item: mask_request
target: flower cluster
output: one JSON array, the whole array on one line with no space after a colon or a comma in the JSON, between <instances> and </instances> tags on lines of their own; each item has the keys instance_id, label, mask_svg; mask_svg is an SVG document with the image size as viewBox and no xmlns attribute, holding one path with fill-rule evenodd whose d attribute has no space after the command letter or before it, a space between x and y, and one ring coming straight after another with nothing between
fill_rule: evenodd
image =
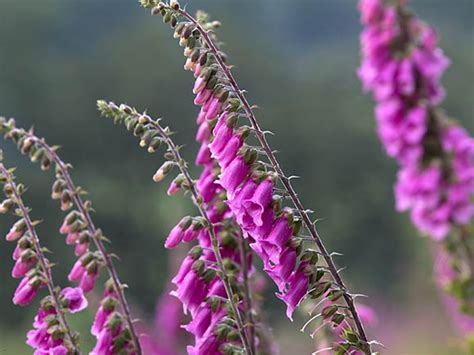
<instances>
[{"instance_id":1,"label":"flower cluster","mask_svg":"<svg viewBox=\"0 0 474 355\"><path fill-rule=\"evenodd\" d=\"M139 354L134 347L133 340L129 329L123 321L123 317L119 309L119 297L115 289L112 281L108 280L105 285L105 291L90 332L97 338L96 345L90 354L93 355L111 355L123 351L128 354Z\"/></svg>"},{"instance_id":2,"label":"flower cluster","mask_svg":"<svg viewBox=\"0 0 474 355\"><path fill-rule=\"evenodd\" d=\"M361 37L363 62L359 70L359 75L364 85L365 90L372 92L377 103L375 111L377 120L377 131L387 153L396 159L401 167L395 189L397 210L410 210L412 220L419 230L437 240L445 239L453 225L467 225L474 214L474 205L471 200L474 193L474 141L463 128L445 119L437 108L444 96L444 91L440 84L440 79L449 62L437 45L437 36L433 29L408 12L401 6L387 6L380 0L362 0L359 5L362 15L362 21L365 27Z\"/></svg>"},{"instance_id":3,"label":"flower cluster","mask_svg":"<svg viewBox=\"0 0 474 355\"><path fill-rule=\"evenodd\" d=\"M291 318L296 307L306 298L325 298L330 293L336 292L346 305L335 302L331 308L331 312L324 312L326 319L339 323L349 314L354 321L352 325L357 328L350 340L344 339L352 350L357 349L370 354L370 347L350 294L346 292L346 288L330 255L326 250L306 210L302 206L287 177L283 173L256 120L251 107L231 74L224 55L218 47L215 31L220 22L210 20L205 13L199 12L196 19L182 8L175 0L168 4L154 0L141 0L142 5L151 9L152 14L162 16L164 22L174 28L174 37L178 38L187 58L183 68L194 73L195 79L193 90L195 94L194 104L201 106L197 119L199 125L197 140L202 143L195 162L205 167L199 182L199 190L204 198L211 201L216 197L226 205L226 216L239 226L245 243L262 259L266 273L274 280L279 290L278 296L287 304L287 315ZM318 250L307 249L298 233L303 222L311 235L310 239L317 244ZM170 235L167 244L184 239L187 232L177 225ZM260 142L261 148L249 146L247 138L252 131ZM288 196L297 208L283 207L282 202ZM237 125L240 117L248 118L252 127ZM282 182L284 190L279 197L278 179ZM168 189L172 193L177 190L176 180ZM316 264L321 254L327 266ZM261 150L268 162L257 160ZM164 169L160 169L156 174L160 177Z\"/></svg>"},{"instance_id":4,"label":"flower cluster","mask_svg":"<svg viewBox=\"0 0 474 355\"><path fill-rule=\"evenodd\" d=\"M181 243L197 240L198 244L190 250L189 254L183 261L177 274L172 281L176 288L170 293L179 299L183 306L184 312L191 315L192 321L183 327L195 337L195 346L188 346L188 354L204 354L233 351L243 346L248 348L252 343L243 340L249 338L243 329L242 314L247 313L247 305L243 300L241 285L243 278L241 265L243 261L239 248L237 231L229 216L229 210L223 201L223 189L216 183L217 175L208 151L204 151L198 155L197 163L205 167L197 183L191 180L185 163L179 155L179 149L169 137L170 129L161 127L160 123L126 105L119 105L98 101L98 108L104 116L110 117L119 123L124 123L126 127L140 137L140 145L154 153L157 149L150 149L152 142L164 143L169 147L165 156L168 160L158 169L153 178L156 182L162 181L176 165L181 173L173 179L167 192L171 195L181 190L192 193L193 200L201 213L199 217L184 217L170 232L165 242L165 247L173 248ZM201 129L197 140L204 140L210 133L203 134ZM245 261L250 265L252 260L248 257Z\"/></svg>"},{"instance_id":5,"label":"flower cluster","mask_svg":"<svg viewBox=\"0 0 474 355\"><path fill-rule=\"evenodd\" d=\"M6 198L0 205L0 213L7 213L16 205L15 215L20 218L12 227L6 237L6 241L17 242L13 255L15 265L12 271L12 278L22 278L15 292L13 299L14 304L24 306L30 304L36 296L41 287L46 287L49 294L42 299L40 308L33 324L34 329L28 332L26 343L35 350L35 354L76 354L79 350L76 344L76 335L71 330L65 317L65 313L75 313L87 308L87 301L84 297L82 289L69 287L62 289L56 287L53 281L50 262L45 256L35 228L39 221L32 221L29 215L29 209L25 206L21 196L25 189L23 185L14 183L13 170L7 170L0 162L0 178L4 186L4 191Z\"/></svg>"},{"instance_id":6,"label":"flower cluster","mask_svg":"<svg viewBox=\"0 0 474 355\"><path fill-rule=\"evenodd\" d=\"M244 145L245 134L240 130L235 130L229 119L230 113L226 111L220 114L217 124L213 131L213 140L209 147L212 155L217 161L221 168L219 183L227 191L228 204L244 234L249 239L251 247L263 261L264 269L277 285L280 292L278 296L286 303L288 308L287 314L290 319L295 308L307 293L309 285L309 274L305 267L307 263L301 263L297 268L297 249L298 243L292 240L292 236L297 234L300 224L291 213L279 208L278 204L273 202L274 183L271 176L260 170L253 171L252 164L256 158L255 150Z\"/></svg>"},{"instance_id":7,"label":"flower cluster","mask_svg":"<svg viewBox=\"0 0 474 355\"><path fill-rule=\"evenodd\" d=\"M70 353L69 349L65 346L64 337L64 330L58 317L58 311L55 306L55 302L50 295L42 300L41 305L35 318L33 324L34 329L27 333L27 344L31 347L36 350L35 354L48 355L46 354L62 355L66 355ZM60 293L60 299L61 305L71 313L76 313L81 311L87 307L88 303L83 294L82 288L72 288L68 287L63 289Z\"/></svg>"},{"instance_id":8,"label":"flower cluster","mask_svg":"<svg viewBox=\"0 0 474 355\"><path fill-rule=\"evenodd\" d=\"M131 334L133 346L125 347L127 353L134 354L141 348L132 321L128 305L123 292L123 288L111 259L105 248L104 242L108 240L94 224L90 215L92 204L90 200L84 201L80 197L86 193L81 187L75 186L69 172L71 165L61 160L56 151L60 148L56 146L49 146L45 141L34 135L32 130L27 131L17 127L14 119L6 120L3 116L0 120L0 132L5 133L5 137L16 143L21 153L29 156L32 162L40 162L42 170L48 170L51 166L55 166L56 178L52 187L51 198L60 202L61 211L69 211L60 229L60 233L66 234L66 243L75 246L75 253L79 258L72 268L68 276L70 281L79 282L79 287L86 293L92 291L102 270L107 268L116 293L116 298L119 304L114 314L120 321L120 329ZM16 302L26 303L31 299L42 284L33 271L27 274L17 290ZM18 261L15 273L20 275L27 271L35 260L35 255L28 256L26 251L24 257ZM17 235L16 229L25 228L20 221L18 226L12 229L10 239ZM18 253L22 253L22 248L28 248L27 244L19 242ZM97 250L91 250L92 241Z\"/></svg>"}]
</instances>

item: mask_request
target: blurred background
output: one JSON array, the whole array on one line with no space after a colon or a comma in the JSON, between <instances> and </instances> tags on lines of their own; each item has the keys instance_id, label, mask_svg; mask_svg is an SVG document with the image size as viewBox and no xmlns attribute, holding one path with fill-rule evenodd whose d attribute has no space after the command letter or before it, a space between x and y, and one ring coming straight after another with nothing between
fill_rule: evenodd
<instances>
[{"instance_id":1,"label":"blurred background","mask_svg":"<svg viewBox=\"0 0 474 355\"><path fill-rule=\"evenodd\" d=\"M359 62L358 36L360 29L355 0L274 0L244 1L188 0L188 10L202 8L224 24L219 33L241 86L248 90L251 101L261 107L257 114L263 126L276 133L271 140L287 173L302 176L295 185L307 207L315 210L321 232L330 249L343 253L338 265L347 267L343 274L353 290L370 295L367 302L377 310L380 325L369 330L370 335L385 344L387 354L458 354L458 339L438 297L431 275L432 264L428 240L418 235L406 216L395 213L392 189L397 168L394 161L384 154L375 134L372 99L363 94L355 72ZM168 277L169 253L163 247L164 238L179 218L194 211L189 201L181 196L170 198L165 194L166 184L154 184L150 178L162 161L161 154L150 155L139 148L136 139L123 129L99 117L94 105L98 98L127 103L161 117L177 132L176 141L187 144L183 154L191 161L198 147L194 142L196 107L192 102L192 76L183 70L183 57L170 29L132 0L0 0L0 115L17 118L18 126L34 126L38 135L46 137L49 143L62 145L62 157L74 165L73 178L91 194L96 209L95 220L113 242L111 249L122 258L117 264L121 277L130 287L128 294L136 314L146 321L152 321L156 300L163 291ZM474 133L474 5L472 0L413 0L412 4L419 15L438 29L441 35L441 45L453 62L443 80L449 94L443 107ZM38 229L43 243L54 252L50 260L59 263L54 276L65 285L65 276L75 260L72 251L57 232L64 215L49 197L53 172L43 173L17 152L12 143L0 141L8 166L17 166L18 179L31 188L25 195L35 217L46 220ZM10 279L12 244L0 240L0 354L28 354L33 352L23 343L26 335L37 307L19 308L12 305L11 297L18 281ZM284 316L284 305L274 298L271 285L264 304L282 353L304 354L316 350L313 341L299 330L306 316L299 316L292 325ZM87 350L93 343L87 332L93 313L70 317L85 339ZM0 235L5 235L14 219L2 216Z\"/></svg>"}]
</instances>

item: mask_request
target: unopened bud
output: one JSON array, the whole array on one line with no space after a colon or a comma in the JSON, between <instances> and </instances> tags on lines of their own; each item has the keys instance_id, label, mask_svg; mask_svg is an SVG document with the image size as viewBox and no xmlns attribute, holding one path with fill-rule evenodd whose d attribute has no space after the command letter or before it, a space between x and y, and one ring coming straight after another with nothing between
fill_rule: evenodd
<instances>
[{"instance_id":1,"label":"unopened bud","mask_svg":"<svg viewBox=\"0 0 474 355\"><path fill-rule=\"evenodd\" d=\"M45 171L49 169L51 165L51 161L49 157L45 154L42 159L41 164L41 168L44 172Z\"/></svg>"},{"instance_id":2,"label":"unopened bud","mask_svg":"<svg viewBox=\"0 0 474 355\"><path fill-rule=\"evenodd\" d=\"M38 148L40 149L37 149L33 152L31 152L30 160L34 163L42 159L43 155L45 154L45 150L42 148Z\"/></svg>"},{"instance_id":3,"label":"unopened bud","mask_svg":"<svg viewBox=\"0 0 474 355\"><path fill-rule=\"evenodd\" d=\"M14 204L13 200L9 199L5 199L0 205L0 213L4 214L9 212L14 205Z\"/></svg>"},{"instance_id":4,"label":"unopened bud","mask_svg":"<svg viewBox=\"0 0 474 355\"><path fill-rule=\"evenodd\" d=\"M170 7L175 10L179 10L180 9L180 5L178 1L174 0L172 0L170 3Z\"/></svg>"},{"instance_id":5,"label":"unopened bud","mask_svg":"<svg viewBox=\"0 0 474 355\"><path fill-rule=\"evenodd\" d=\"M61 210L65 211L71 208L72 206L72 198L70 193L68 190L64 190L61 195Z\"/></svg>"},{"instance_id":6,"label":"unopened bud","mask_svg":"<svg viewBox=\"0 0 474 355\"><path fill-rule=\"evenodd\" d=\"M121 111L128 115L130 115L132 112L132 110L130 106L123 104L121 104L119 108Z\"/></svg>"},{"instance_id":7,"label":"unopened bud","mask_svg":"<svg viewBox=\"0 0 474 355\"><path fill-rule=\"evenodd\" d=\"M185 26L185 24L184 23L180 23L176 26L173 37L175 38L179 38L180 37Z\"/></svg>"},{"instance_id":8,"label":"unopened bud","mask_svg":"<svg viewBox=\"0 0 474 355\"><path fill-rule=\"evenodd\" d=\"M153 177L153 179L155 182L159 182L163 180L169 173L172 169L174 165L174 162L168 161L167 161L157 170Z\"/></svg>"},{"instance_id":9,"label":"unopened bud","mask_svg":"<svg viewBox=\"0 0 474 355\"><path fill-rule=\"evenodd\" d=\"M61 193L62 195L63 190L66 185L65 181L61 179L59 179L55 181L52 187L52 189L51 198L54 200L61 198Z\"/></svg>"},{"instance_id":10,"label":"unopened bud","mask_svg":"<svg viewBox=\"0 0 474 355\"><path fill-rule=\"evenodd\" d=\"M154 153L158 150L161 143L161 138L157 137L154 137L151 141L148 147L148 152L150 153Z\"/></svg>"},{"instance_id":11,"label":"unopened bud","mask_svg":"<svg viewBox=\"0 0 474 355\"><path fill-rule=\"evenodd\" d=\"M196 245L188 252L188 256L189 254L193 260L197 260L198 259L202 256L203 250L201 246Z\"/></svg>"},{"instance_id":12,"label":"unopened bud","mask_svg":"<svg viewBox=\"0 0 474 355\"><path fill-rule=\"evenodd\" d=\"M208 53L206 52L202 53L201 54L198 61L201 66L205 66L206 62L207 64L208 57Z\"/></svg>"}]
</instances>

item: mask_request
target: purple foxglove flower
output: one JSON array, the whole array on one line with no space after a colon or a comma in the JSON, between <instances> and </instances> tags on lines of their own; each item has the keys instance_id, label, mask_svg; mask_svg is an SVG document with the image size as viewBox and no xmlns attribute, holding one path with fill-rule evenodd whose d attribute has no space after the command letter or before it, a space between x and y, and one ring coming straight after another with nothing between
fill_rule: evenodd
<instances>
[{"instance_id":1,"label":"purple foxglove flower","mask_svg":"<svg viewBox=\"0 0 474 355\"><path fill-rule=\"evenodd\" d=\"M186 242L190 242L196 239L199 233L199 231L194 229L193 225L192 227L191 225L184 233L183 237L183 241Z\"/></svg>"},{"instance_id":2,"label":"purple foxglove flower","mask_svg":"<svg viewBox=\"0 0 474 355\"><path fill-rule=\"evenodd\" d=\"M69 281L77 281L81 279L83 275L86 271L86 269L83 265L81 259L77 260L70 272L68 276Z\"/></svg>"},{"instance_id":3,"label":"purple foxglove flower","mask_svg":"<svg viewBox=\"0 0 474 355\"><path fill-rule=\"evenodd\" d=\"M182 242L184 235L184 231L182 227L181 226L181 222L180 222L172 229L167 238L165 242L165 248L173 248L180 244Z\"/></svg>"},{"instance_id":4,"label":"purple foxglove flower","mask_svg":"<svg viewBox=\"0 0 474 355\"><path fill-rule=\"evenodd\" d=\"M203 143L200 148L199 150L195 161L196 165L204 165L210 162L211 160L211 154L209 149L207 143Z\"/></svg>"},{"instance_id":5,"label":"purple foxglove flower","mask_svg":"<svg viewBox=\"0 0 474 355\"><path fill-rule=\"evenodd\" d=\"M383 16L383 10L384 10L383 6L380 2L380 0L364 0L359 2L359 9L362 15L362 21L365 23L370 23L379 19Z\"/></svg>"},{"instance_id":6,"label":"purple foxglove flower","mask_svg":"<svg viewBox=\"0 0 474 355\"><path fill-rule=\"evenodd\" d=\"M198 105L202 106L203 105L208 101L211 96L212 92L211 91L206 89L198 93L195 98L194 101L195 104Z\"/></svg>"},{"instance_id":7,"label":"purple foxglove flower","mask_svg":"<svg viewBox=\"0 0 474 355\"><path fill-rule=\"evenodd\" d=\"M62 234L66 234L70 233L70 227L66 221L66 219L62 224L59 231Z\"/></svg>"},{"instance_id":8,"label":"purple foxglove flower","mask_svg":"<svg viewBox=\"0 0 474 355\"><path fill-rule=\"evenodd\" d=\"M42 323L37 329L31 330L27 332L27 339L26 344L33 348L34 349L38 349L45 348L47 347L50 336L48 333L48 327L46 323Z\"/></svg>"},{"instance_id":9,"label":"purple foxglove flower","mask_svg":"<svg viewBox=\"0 0 474 355\"><path fill-rule=\"evenodd\" d=\"M265 271L273 274L278 276L281 280L287 281L294 270L296 265L296 261L297 257L296 250L290 247L288 247L279 254L275 253L270 253L270 259L273 263L273 267L265 266ZM272 259L275 255L278 259L276 260Z\"/></svg>"},{"instance_id":10,"label":"purple foxglove flower","mask_svg":"<svg viewBox=\"0 0 474 355\"><path fill-rule=\"evenodd\" d=\"M206 113L201 107L201 110L200 110L198 115L196 119L197 124L201 125L202 124L206 121L205 120Z\"/></svg>"},{"instance_id":11,"label":"purple foxglove flower","mask_svg":"<svg viewBox=\"0 0 474 355\"><path fill-rule=\"evenodd\" d=\"M216 178L215 174L211 171L213 170L205 168L203 171L198 181L197 182L196 186L205 203L208 203L214 197L216 190L218 186L215 182Z\"/></svg>"},{"instance_id":12,"label":"purple foxglove flower","mask_svg":"<svg viewBox=\"0 0 474 355\"><path fill-rule=\"evenodd\" d=\"M21 247L17 244L12 255L12 259L16 261L17 260L21 257L21 252L22 254L23 249L21 249Z\"/></svg>"},{"instance_id":13,"label":"purple foxglove flower","mask_svg":"<svg viewBox=\"0 0 474 355\"><path fill-rule=\"evenodd\" d=\"M21 231L17 231L15 226L13 226L10 230L6 236L6 240L9 241L14 241L20 238L23 234L23 232Z\"/></svg>"},{"instance_id":14,"label":"purple foxglove flower","mask_svg":"<svg viewBox=\"0 0 474 355\"><path fill-rule=\"evenodd\" d=\"M449 215L450 217L450 207L446 202L436 209L431 209L420 207L415 207L412 211L411 217L413 222L422 232L432 236L436 240L441 240L445 238L449 232L450 226Z\"/></svg>"},{"instance_id":15,"label":"purple foxglove flower","mask_svg":"<svg viewBox=\"0 0 474 355\"><path fill-rule=\"evenodd\" d=\"M234 135L227 143L225 147L217 154L216 159L218 160L219 164L222 168L226 168L236 157L238 152L242 146L243 142L239 135Z\"/></svg>"},{"instance_id":16,"label":"purple foxglove flower","mask_svg":"<svg viewBox=\"0 0 474 355\"><path fill-rule=\"evenodd\" d=\"M86 293L92 291L95 285L95 283L98 277L98 272L94 272L88 273L90 272L86 272L82 275L79 286Z\"/></svg>"},{"instance_id":17,"label":"purple foxglove flower","mask_svg":"<svg viewBox=\"0 0 474 355\"><path fill-rule=\"evenodd\" d=\"M217 97L215 97L211 99L209 106L206 113L206 119L209 120L216 118L222 107L222 104Z\"/></svg>"},{"instance_id":18,"label":"purple foxglove flower","mask_svg":"<svg viewBox=\"0 0 474 355\"><path fill-rule=\"evenodd\" d=\"M102 305L98 310L95 316L95 318L93 324L91 328L91 334L98 338L100 334L104 328L106 323L113 311L114 310L111 310L105 309Z\"/></svg>"},{"instance_id":19,"label":"purple foxglove flower","mask_svg":"<svg viewBox=\"0 0 474 355\"><path fill-rule=\"evenodd\" d=\"M84 243L77 242L75 246L75 255L77 256L81 256L85 254L89 249L89 243L87 242L82 242Z\"/></svg>"},{"instance_id":20,"label":"purple foxglove flower","mask_svg":"<svg viewBox=\"0 0 474 355\"><path fill-rule=\"evenodd\" d=\"M67 355L68 353L68 349L63 345L58 345L48 350L48 352L43 355ZM39 353L42 355L44 354Z\"/></svg>"},{"instance_id":21,"label":"purple foxglove flower","mask_svg":"<svg viewBox=\"0 0 474 355\"><path fill-rule=\"evenodd\" d=\"M189 332L198 338L202 337L203 335L209 327L212 317L212 312L210 306L206 306L200 308L191 322L184 326L183 327Z\"/></svg>"},{"instance_id":22,"label":"purple foxglove flower","mask_svg":"<svg viewBox=\"0 0 474 355\"><path fill-rule=\"evenodd\" d=\"M265 242L269 243L275 246L280 253L286 246L293 233L292 228L289 226L288 221L285 215L284 215L277 220L276 220L268 236L265 240Z\"/></svg>"},{"instance_id":23,"label":"purple foxglove flower","mask_svg":"<svg viewBox=\"0 0 474 355\"><path fill-rule=\"evenodd\" d=\"M191 256L186 256L186 257L183 261L178 272L174 278L172 279L172 283L176 285L178 285L182 283L185 277L188 273L190 273L194 260Z\"/></svg>"},{"instance_id":24,"label":"purple foxglove flower","mask_svg":"<svg viewBox=\"0 0 474 355\"><path fill-rule=\"evenodd\" d=\"M221 279L215 279L212 283L209 289L208 294L209 295L219 296L224 298L227 296L226 293L224 285Z\"/></svg>"},{"instance_id":25,"label":"purple foxglove flower","mask_svg":"<svg viewBox=\"0 0 474 355\"><path fill-rule=\"evenodd\" d=\"M173 291L172 295L176 296L183 303L185 314L189 309L193 315L199 305L203 302L206 296L207 292L207 285L204 281L200 279L199 275L193 271L188 273L181 282L177 284L178 288L177 291Z\"/></svg>"},{"instance_id":26,"label":"purple foxglove flower","mask_svg":"<svg viewBox=\"0 0 474 355\"><path fill-rule=\"evenodd\" d=\"M274 212L272 208L267 208L264 212L262 216L262 224L261 226L257 226L250 231L249 232L254 239L261 240L266 239L272 229L273 224L274 220Z\"/></svg>"},{"instance_id":27,"label":"purple foxglove flower","mask_svg":"<svg viewBox=\"0 0 474 355\"><path fill-rule=\"evenodd\" d=\"M86 308L87 308L88 304L87 300L84 296L82 288L74 288L68 287L61 290L61 294L67 302L70 313L76 313L81 311Z\"/></svg>"},{"instance_id":28,"label":"purple foxglove flower","mask_svg":"<svg viewBox=\"0 0 474 355\"><path fill-rule=\"evenodd\" d=\"M197 63L194 70L194 77L196 78L200 75L202 70L202 65L201 67L200 63Z\"/></svg>"},{"instance_id":29,"label":"purple foxglove flower","mask_svg":"<svg viewBox=\"0 0 474 355\"><path fill-rule=\"evenodd\" d=\"M17 259L13 269L11 275L14 278L20 278L24 277L29 270L35 265L37 261L36 257L32 257L27 260L23 261L21 257Z\"/></svg>"},{"instance_id":30,"label":"purple foxglove flower","mask_svg":"<svg viewBox=\"0 0 474 355\"><path fill-rule=\"evenodd\" d=\"M246 199L242 201L242 205L246 213L252 218L253 222L256 226L261 226L263 223L263 214L265 210L269 207L272 200L273 185L270 180L265 180L259 184L255 191L253 195L250 199Z\"/></svg>"},{"instance_id":31,"label":"purple foxglove flower","mask_svg":"<svg viewBox=\"0 0 474 355\"><path fill-rule=\"evenodd\" d=\"M254 180L250 179L243 184L243 185L235 194L234 199L230 200L227 202L235 214L237 214L242 211L243 207L242 202L251 198L253 195L257 187L257 185Z\"/></svg>"},{"instance_id":32,"label":"purple foxglove flower","mask_svg":"<svg viewBox=\"0 0 474 355\"><path fill-rule=\"evenodd\" d=\"M75 245L79 238L79 233L67 233L66 240L66 244L71 245Z\"/></svg>"},{"instance_id":33,"label":"purple foxglove flower","mask_svg":"<svg viewBox=\"0 0 474 355\"><path fill-rule=\"evenodd\" d=\"M16 290L13 298L13 302L15 305L19 305L24 306L29 304L33 300L37 293L38 289L38 287L31 285L27 277L26 277L24 278L23 278Z\"/></svg>"},{"instance_id":34,"label":"purple foxglove flower","mask_svg":"<svg viewBox=\"0 0 474 355\"><path fill-rule=\"evenodd\" d=\"M206 77L200 76L196 79L193 89L193 93L196 94L197 94L200 92L204 89L205 89L207 82L205 78Z\"/></svg>"},{"instance_id":35,"label":"purple foxglove flower","mask_svg":"<svg viewBox=\"0 0 474 355\"><path fill-rule=\"evenodd\" d=\"M220 118L216 126L213 131L214 138L212 142L209 146L212 156L215 157L224 149L233 135L233 131L231 127L228 126L226 121L227 119L227 114L223 113Z\"/></svg>"},{"instance_id":36,"label":"purple foxglove flower","mask_svg":"<svg viewBox=\"0 0 474 355\"><path fill-rule=\"evenodd\" d=\"M216 336L212 335L204 338L193 347L188 345L187 349L188 355L216 355L221 354L218 348L222 345L222 341L219 341Z\"/></svg>"},{"instance_id":37,"label":"purple foxglove flower","mask_svg":"<svg viewBox=\"0 0 474 355\"><path fill-rule=\"evenodd\" d=\"M196 141L201 142L208 142L210 138L211 134L211 131L207 122L205 121L200 124L198 131L196 135Z\"/></svg>"},{"instance_id":38,"label":"purple foxglove flower","mask_svg":"<svg viewBox=\"0 0 474 355\"><path fill-rule=\"evenodd\" d=\"M398 80L398 84L400 91L403 95L411 95L414 93L416 84L415 79L415 73L411 59L403 59L399 65L399 70L397 80Z\"/></svg>"},{"instance_id":39,"label":"purple foxglove flower","mask_svg":"<svg viewBox=\"0 0 474 355\"><path fill-rule=\"evenodd\" d=\"M292 274L288 281L289 284L287 293L277 294L277 296L284 301L287 305L287 317L293 321L292 316L295 309L299 304L302 300L308 291L308 286L309 282L308 277L305 273L301 271L297 271Z\"/></svg>"},{"instance_id":40,"label":"purple foxglove flower","mask_svg":"<svg viewBox=\"0 0 474 355\"><path fill-rule=\"evenodd\" d=\"M249 171L249 167L244 161L242 157L238 156L233 160L230 164L222 173L219 182L222 187L227 191L230 197L234 193L237 188L244 180L247 176Z\"/></svg>"},{"instance_id":41,"label":"purple foxglove flower","mask_svg":"<svg viewBox=\"0 0 474 355\"><path fill-rule=\"evenodd\" d=\"M90 354L91 355L112 355L113 337L110 329L104 328L100 333L98 337L98 339L96 345Z\"/></svg>"},{"instance_id":42,"label":"purple foxglove flower","mask_svg":"<svg viewBox=\"0 0 474 355\"><path fill-rule=\"evenodd\" d=\"M179 193L180 188L177 183L173 180L170 184L167 190L167 194L170 196L175 195L178 191Z\"/></svg>"}]
</instances>

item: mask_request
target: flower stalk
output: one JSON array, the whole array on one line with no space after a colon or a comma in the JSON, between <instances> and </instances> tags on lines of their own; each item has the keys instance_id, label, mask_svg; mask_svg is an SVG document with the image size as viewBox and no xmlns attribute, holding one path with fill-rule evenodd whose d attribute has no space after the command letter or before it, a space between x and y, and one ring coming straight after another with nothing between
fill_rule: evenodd
<instances>
[{"instance_id":1,"label":"flower stalk","mask_svg":"<svg viewBox=\"0 0 474 355\"><path fill-rule=\"evenodd\" d=\"M11 200L18 208L15 213L19 217L24 221L27 231L31 237L30 241L33 247L44 278L44 283L48 290L54 308L58 316L61 328L63 329L70 344L68 347L71 354L79 354L81 353L77 340L77 336L73 333L65 315L66 311L63 306L58 294L58 289L54 283L50 264L45 255L35 228L39 221L32 221L29 212L29 208L26 207L21 196L24 190L23 185L17 185L13 173L14 169L7 169L2 162L3 157L0 157L0 175L4 185L4 189L7 199ZM1 212L7 212L5 209ZM4 202L1 206L5 206Z\"/></svg>"},{"instance_id":2,"label":"flower stalk","mask_svg":"<svg viewBox=\"0 0 474 355\"><path fill-rule=\"evenodd\" d=\"M212 222L204 205L204 198L199 193L195 183L190 174L186 162L181 156L179 147L176 145L171 137L171 130L167 127L162 127L159 121L153 119L145 113L141 114L135 109L123 104L120 107L111 102L107 104L104 100L99 100L97 105L101 113L106 117L113 118L115 122L121 123L126 117L135 119L142 127L142 141L145 141L147 132L145 126L153 129L166 145L170 154L169 159L158 171L154 178L155 181L161 181L164 176L170 171L172 165L176 165L181 173L184 180L179 184L187 189L191 194L193 203L197 207L203 223L210 236L212 251L213 251L218 269L218 275L222 280L230 307L231 307L237 328L245 353L250 355L254 354L252 343L249 339L253 333L247 329L254 326L247 327L239 307L238 298L232 287L227 270L224 264L224 260L220 250L220 244L215 231L217 226Z\"/></svg>"},{"instance_id":3,"label":"flower stalk","mask_svg":"<svg viewBox=\"0 0 474 355\"><path fill-rule=\"evenodd\" d=\"M33 134L32 130L28 131L16 127L14 119L7 120L0 116L0 132L5 133L5 137L11 139L17 143L21 152L25 154L29 154L32 161L36 161L41 160L41 168L46 171L50 166L53 161L56 166L56 172L61 176L64 186L60 187L65 190L60 193L61 201L61 209L66 210L74 204L77 208L86 228L100 253L100 257L108 271L111 280L126 323L130 334L134 349L130 351L140 354L142 354L138 336L135 329L129 306L124 293L125 285L120 280L111 256L107 251L104 244L105 238L100 230L95 225L90 214L92 207L90 201L83 201L81 195L85 193L83 189L75 185L69 172L71 166L63 161L56 152L59 147L48 145L44 139L41 139ZM92 284L86 291L90 289L93 285L95 278L93 278ZM53 185L53 195L55 193ZM97 270L97 265L93 270ZM94 271L95 274L99 271Z\"/></svg>"},{"instance_id":4,"label":"flower stalk","mask_svg":"<svg viewBox=\"0 0 474 355\"><path fill-rule=\"evenodd\" d=\"M200 18L195 18L184 9L175 1L167 3L150 0L143 0L141 5L151 9L152 14L162 14L164 22L170 24L175 30L175 37L180 37L180 44L186 47L184 52L188 59L185 65L185 69L194 71L197 78L194 90L197 94L195 104L204 105L201 111L208 120L212 120L221 109L237 113L247 118L251 125L250 131L254 133L258 140L265 155L268 159L269 165L283 185L285 192L289 197L294 205L296 213L300 216L318 250L327 265L327 269L334 281L335 286L342 292L342 296L358 333L351 339L358 338L350 343L367 354L371 353L371 346L367 339L364 328L354 304L353 296L349 292L340 275L331 254L327 250L314 224L309 217L308 210L304 208L291 183L291 179L285 175L266 138L265 133L261 128L254 114L253 109L246 97L244 92L239 86L224 58L223 54L216 43L211 24ZM240 173L237 184L242 181L241 177L245 168L242 162L236 161L230 170L228 178L233 174ZM303 278L296 274L293 278L288 280L300 289L304 288ZM287 300L290 304L299 303L300 297L292 293ZM231 186L231 190L227 191L228 195L232 195L236 186ZM177 18L184 18L186 22L179 22ZM210 100L207 92L212 92ZM294 304L289 310L291 315ZM198 42L202 47L196 47ZM225 161L223 168L228 164ZM252 159L249 154L248 159Z\"/></svg>"},{"instance_id":5,"label":"flower stalk","mask_svg":"<svg viewBox=\"0 0 474 355\"><path fill-rule=\"evenodd\" d=\"M471 317L474 313L474 256L472 252L473 242L468 230L474 216L474 139L458 124L449 118L439 107L446 95L440 79L451 62L437 45L438 37L435 30L412 13L406 6L406 1L385 2L380 0L360 0L359 7L364 28L361 36L362 62L358 74L365 90L373 94L376 104L377 133L388 155L396 159L400 168L394 189L397 211L409 211L412 222L419 231L444 248L443 259L447 259L454 266L448 282L442 282L444 288L458 300L460 310Z\"/></svg>"}]
</instances>

